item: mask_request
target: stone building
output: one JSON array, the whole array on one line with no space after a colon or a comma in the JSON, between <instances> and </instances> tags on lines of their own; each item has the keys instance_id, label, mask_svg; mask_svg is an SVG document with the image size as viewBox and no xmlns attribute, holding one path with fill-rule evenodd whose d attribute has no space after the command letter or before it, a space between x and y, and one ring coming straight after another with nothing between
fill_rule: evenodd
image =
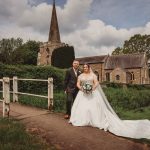
<instances>
[{"instance_id":1,"label":"stone building","mask_svg":"<svg viewBox=\"0 0 150 150\"><path fill-rule=\"evenodd\" d=\"M110 55L99 56L87 57L81 58L77 58L77 60L79 60L81 65L83 65L85 63L89 63L91 66L93 70L98 77L100 82L108 81L109 82L125 83L140 84L148 84L150 83L149 70L148 66L148 62L147 58L145 54L129 54L127 55L116 55L108 56Z\"/></svg>"},{"instance_id":2,"label":"stone building","mask_svg":"<svg viewBox=\"0 0 150 150\"><path fill-rule=\"evenodd\" d=\"M40 50L38 54L37 63L37 65L51 65L52 61L51 59L53 54L53 51L58 48L64 47L68 47L68 44L62 43L60 37L58 22L57 17L56 9L55 4L55 0L53 2L53 6L51 20L49 34L48 42L42 43L40 46Z\"/></svg>"},{"instance_id":3,"label":"stone building","mask_svg":"<svg viewBox=\"0 0 150 150\"><path fill-rule=\"evenodd\" d=\"M150 84L150 79L149 75L150 75L149 71L150 67L150 60L148 61L145 54L132 54L128 55L116 55L108 56L110 55L95 56L89 57L77 58L82 66L85 63L89 63L91 66L96 75L97 75L100 82L108 81L109 82L127 83L140 84ZM38 54L37 63L37 65L52 65L53 52L57 49L60 48L68 47L68 44L62 43L60 37L59 29L56 10L55 5L55 0L54 0L53 5L51 21L50 27L49 34L48 42L46 42L40 45L40 50ZM148 68L149 65L149 70Z\"/></svg>"},{"instance_id":4,"label":"stone building","mask_svg":"<svg viewBox=\"0 0 150 150\"><path fill-rule=\"evenodd\" d=\"M98 77L99 81L101 82L105 81L104 77L105 77L104 67L105 67L104 65L106 61L106 60L108 57L108 55L103 55L101 56L95 56L89 57L77 58L76 61L77 59L80 63L82 65L86 63L90 64L90 65L92 69Z\"/></svg>"}]
</instances>

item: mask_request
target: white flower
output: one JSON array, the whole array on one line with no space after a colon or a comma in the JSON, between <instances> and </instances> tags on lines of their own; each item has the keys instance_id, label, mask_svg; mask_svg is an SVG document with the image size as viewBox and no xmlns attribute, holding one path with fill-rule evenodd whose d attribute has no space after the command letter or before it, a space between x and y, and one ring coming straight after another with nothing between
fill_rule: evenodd
<instances>
[{"instance_id":1,"label":"white flower","mask_svg":"<svg viewBox=\"0 0 150 150\"><path fill-rule=\"evenodd\" d=\"M93 93L92 92L92 85L89 83L84 83L82 87L83 88L83 92L87 94Z\"/></svg>"}]
</instances>

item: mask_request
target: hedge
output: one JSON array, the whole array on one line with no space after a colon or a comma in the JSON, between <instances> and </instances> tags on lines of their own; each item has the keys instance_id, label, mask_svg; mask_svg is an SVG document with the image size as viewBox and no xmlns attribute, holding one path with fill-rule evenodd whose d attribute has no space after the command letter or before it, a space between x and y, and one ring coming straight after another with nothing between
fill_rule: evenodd
<instances>
[{"instance_id":1,"label":"hedge","mask_svg":"<svg viewBox=\"0 0 150 150\"><path fill-rule=\"evenodd\" d=\"M53 77L54 81L54 89L57 90L61 90L63 86L63 82L65 73L65 70L56 68L55 67L47 66L43 67L39 66L15 65L8 65L0 64L0 78L7 77L13 78L11 77L16 76L19 78L27 78L44 79L48 79L48 77ZM42 82L24 81L19 81L19 90L22 91L26 92L31 91L29 92L34 92L38 93L47 92L47 83Z\"/></svg>"}]
</instances>

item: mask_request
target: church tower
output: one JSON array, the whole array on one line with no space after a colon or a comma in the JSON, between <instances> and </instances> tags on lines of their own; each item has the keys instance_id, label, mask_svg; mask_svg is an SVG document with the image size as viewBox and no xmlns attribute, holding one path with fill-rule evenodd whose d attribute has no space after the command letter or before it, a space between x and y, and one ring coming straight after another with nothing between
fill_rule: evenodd
<instances>
[{"instance_id":1,"label":"church tower","mask_svg":"<svg viewBox=\"0 0 150 150\"><path fill-rule=\"evenodd\" d=\"M49 36L48 41L51 42L57 43L61 43L59 29L57 17L56 9L55 4L55 0L53 0L53 7L51 21L49 33Z\"/></svg>"},{"instance_id":2,"label":"church tower","mask_svg":"<svg viewBox=\"0 0 150 150\"><path fill-rule=\"evenodd\" d=\"M61 47L64 47L68 44L62 43L61 42L60 38L59 27L57 17L56 9L55 4L55 0L53 0L53 4L52 13L50 26L49 33L48 42L45 42L40 45L40 50L38 54L37 63L37 65L51 65L52 63L52 59L51 61L52 55L54 50Z\"/></svg>"}]
</instances>

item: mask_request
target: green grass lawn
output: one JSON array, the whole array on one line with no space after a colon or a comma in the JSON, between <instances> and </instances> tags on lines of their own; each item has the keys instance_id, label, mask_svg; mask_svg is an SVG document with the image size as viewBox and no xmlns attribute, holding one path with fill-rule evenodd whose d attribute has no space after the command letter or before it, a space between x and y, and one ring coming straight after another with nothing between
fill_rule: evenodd
<instances>
[{"instance_id":1,"label":"green grass lawn","mask_svg":"<svg viewBox=\"0 0 150 150\"><path fill-rule=\"evenodd\" d=\"M149 101L148 101L150 97L149 96L149 90L143 90L143 94L141 94L142 90L129 89L125 90L112 88L109 88L104 90L111 104L115 111L121 119L126 120L132 120L145 119L149 119L150 121L150 108ZM47 99L29 96L21 95L19 97L19 103L36 107L47 109ZM64 113L65 111L66 96L63 91L58 91L54 93L54 111L56 112L60 112ZM145 143L150 144L150 140L146 139L142 139L138 140L133 140L141 143ZM139 94L137 96L137 93L141 93ZM0 134L1 136L1 132Z\"/></svg>"},{"instance_id":2,"label":"green grass lawn","mask_svg":"<svg viewBox=\"0 0 150 150\"><path fill-rule=\"evenodd\" d=\"M130 120L145 119L149 119L150 121L150 106L146 107L138 108L137 109L131 110L124 110L118 111L118 115L119 115L121 119L125 120L129 119Z\"/></svg>"},{"instance_id":3,"label":"green grass lawn","mask_svg":"<svg viewBox=\"0 0 150 150\"><path fill-rule=\"evenodd\" d=\"M36 137L26 132L24 125L23 125L16 121L11 119L4 119L0 118L0 150L52 150L52 148L46 144Z\"/></svg>"}]
</instances>

